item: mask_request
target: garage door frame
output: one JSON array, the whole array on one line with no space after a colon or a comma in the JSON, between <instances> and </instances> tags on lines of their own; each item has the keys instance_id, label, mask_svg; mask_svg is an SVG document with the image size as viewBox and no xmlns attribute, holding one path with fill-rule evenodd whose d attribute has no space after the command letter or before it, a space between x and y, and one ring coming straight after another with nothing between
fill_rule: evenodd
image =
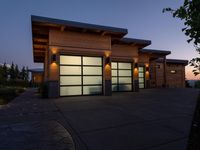
<instances>
[{"instance_id":1,"label":"garage door frame","mask_svg":"<svg viewBox=\"0 0 200 150\"><path fill-rule=\"evenodd\" d=\"M97 56L81 55L76 55L64 54L60 54L59 59L62 56L71 56L80 57L81 61L81 64L80 65L76 65L62 64L59 62L59 92L60 90L61 87L68 87L72 86L77 87L75 86L80 87L81 87L81 94L73 95L61 95L61 93L60 91L59 94L61 97L74 96L80 96L97 95L103 95L104 83L103 78L104 80L103 76L104 72L103 74L103 57L101 56ZM62 75L60 70L61 66L75 66L75 67L77 66L81 68L81 74L79 75ZM61 85L61 81L60 80L62 76L72 76L70 77L80 76L81 78L81 84L77 85ZM99 58L101 58L101 65L83 65L83 59L84 57ZM85 67L101 67L101 76L100 74L96 74L95 76L95 74L89 75L83 74L83 68ZM94 77L96 76L101 77L101 84L84 84L83 82L83 78L86 77L91 77L89 76ZM88 94L84 94L84 85L85 87L90 86L101 86L101 92L99 93Z\"/></svg>"}]
</instances>

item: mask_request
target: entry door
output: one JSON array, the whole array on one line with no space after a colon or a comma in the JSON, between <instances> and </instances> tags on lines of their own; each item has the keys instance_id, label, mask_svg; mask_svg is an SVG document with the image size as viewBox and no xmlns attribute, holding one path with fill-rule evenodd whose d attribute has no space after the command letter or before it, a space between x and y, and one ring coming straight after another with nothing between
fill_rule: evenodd
<instances>
[{"instance_id":1,"label":"entry door","mask_svg":"<svg viewBox=\"0 0 200 150\"><path fill-rule=\"evenodd\" d=\"M139 87L140 89L145 88L145 67L139 67Z\"/></svg>"},{"instance_id":2,"label":"entry door","mask_svg":"<svg viewBox=\"0 0 200 150\"><path fill-rule=\"evenodd\" d=\"M60 55L60 96L84 95L89 95L102 94L102 87L103 89L102 82L102 57L96 57L78 56Z\"/></svg>"},{"instance_id":3,"label":"entry door","mask_svg":"<svg viewBox=\"0 0 200 150\"><path fill-rule=\"evenodd\" d=\"M113 62L111 63L112 71L112 91L132 91L132 63L120 62Z\"/></svg>"}]
</instances>

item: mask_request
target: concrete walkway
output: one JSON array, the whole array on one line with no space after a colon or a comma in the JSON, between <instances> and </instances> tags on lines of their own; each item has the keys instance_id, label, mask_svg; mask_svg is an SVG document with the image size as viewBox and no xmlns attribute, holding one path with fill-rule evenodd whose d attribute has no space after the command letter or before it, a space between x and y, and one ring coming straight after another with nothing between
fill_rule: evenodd
<instances>
[{"instance_id":1,"label":"concrete walkway","mask_svg":"<svg viewBox=\"0 0 200 150\"><path fill-rule=\"evenodd\" d=\"M186 146L189 131L192 117L197 97L199 91L194 89L146 89L141 91L138 93L114 93L112 97L106 96L94 96L68 97L56 99L39 99L37 94L31 89L6 106L0 107L0 133L8 126L12 127L13 125L22 124L33 128L35 122L40 123L41 121L41 126L48 126L42 122L47 122L48 125L54 124L58 124L68 130L70 134L71 134L77 150L120 150L124 149L129 150L184 150ZM70 143L69 141L72 141L71 136L62 128L67 135L68 136L59 135L56 137L67 137L68 141L63 143ZM68 146L59 141L57 147L52 149L62 149L62 146L66 147ZM54 132L49 132L52 130L45 130L47 137L52 137L53 138ZM40 145L43 141L39 142L34 140L30 143ZM0 145L0 149L3 149L1 147L6 145L1 142ZM37 130L34 128L33 132L39 132L40 128ZM0 140L5 137L1 134L0 135ZM28 141L32 141L30 137ZM73 147L72 143L69 147ZM43 149L43 147L39 147L39 149ZM49 146L52 140L48 140L50 141ZM13 139L16 136L12 136ZM20 134L21 131L17 133Z\"/></svg>"}]
</instances>

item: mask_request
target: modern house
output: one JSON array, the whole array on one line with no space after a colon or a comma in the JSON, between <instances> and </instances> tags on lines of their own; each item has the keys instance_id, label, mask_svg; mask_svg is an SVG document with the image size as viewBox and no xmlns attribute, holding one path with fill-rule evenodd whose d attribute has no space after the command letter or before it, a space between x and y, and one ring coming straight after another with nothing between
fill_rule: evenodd
<instances>
[{"instance_id":1,"label":"modern house","mask_svg":"<svg viewBox=\"0 0 200 150\"><path fill-rule=\"evenodd\" d=\"M36 16L31 16L32 26L33 52L34 62L43 63L44 65L44 74L43 79L48 85L48 96L53 97L79 95L92 95L97 94L106 95L110 95L114 92L121 91L137 91L141 88L170 87L185 87L185 65L187 65L187 60L167 60L166 56L170 54L170 51L146 49L143 48L151 44L151 40L146 40L130 38L123 38L128 33L128 29L89 24L85 23L54 19Z\"/></svg>"}]
</instances>

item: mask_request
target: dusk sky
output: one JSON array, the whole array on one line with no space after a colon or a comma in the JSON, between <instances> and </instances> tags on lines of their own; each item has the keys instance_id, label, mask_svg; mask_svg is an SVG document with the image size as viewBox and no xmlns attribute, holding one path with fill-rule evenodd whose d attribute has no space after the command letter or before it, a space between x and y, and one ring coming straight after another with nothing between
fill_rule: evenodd
<instances>
[{"instance_id":1,"label":"dusk sky","mask_svg":"<svg viewBox=\"0 0 200 150\"><path fill-rule=\"evenodd\" d=\"M32 42L31 25L31 15L35 15L53 18L75 21L102 25L126 28L128 29L128 33L125 37L146 39L152 41L152 45L145 48L148 48L162 50L169 50L173 53L166 58L185 59L189 60L198 55L192 43L188 44L186 40L188 39L181 30L184 26L182 21L176 18L173 18L170 13L162 13L162 9L166 7L178 8L183 2L183 0L31 0L0 0L0 20L1 24L0 29L0 63L11 63L12 61L20 66L26 65L30 68L35 68L42 67L42 65L33 62ZM193 79L191 68L187 67L186 70L186 79Z\"/></svg>"}]
</instances>

